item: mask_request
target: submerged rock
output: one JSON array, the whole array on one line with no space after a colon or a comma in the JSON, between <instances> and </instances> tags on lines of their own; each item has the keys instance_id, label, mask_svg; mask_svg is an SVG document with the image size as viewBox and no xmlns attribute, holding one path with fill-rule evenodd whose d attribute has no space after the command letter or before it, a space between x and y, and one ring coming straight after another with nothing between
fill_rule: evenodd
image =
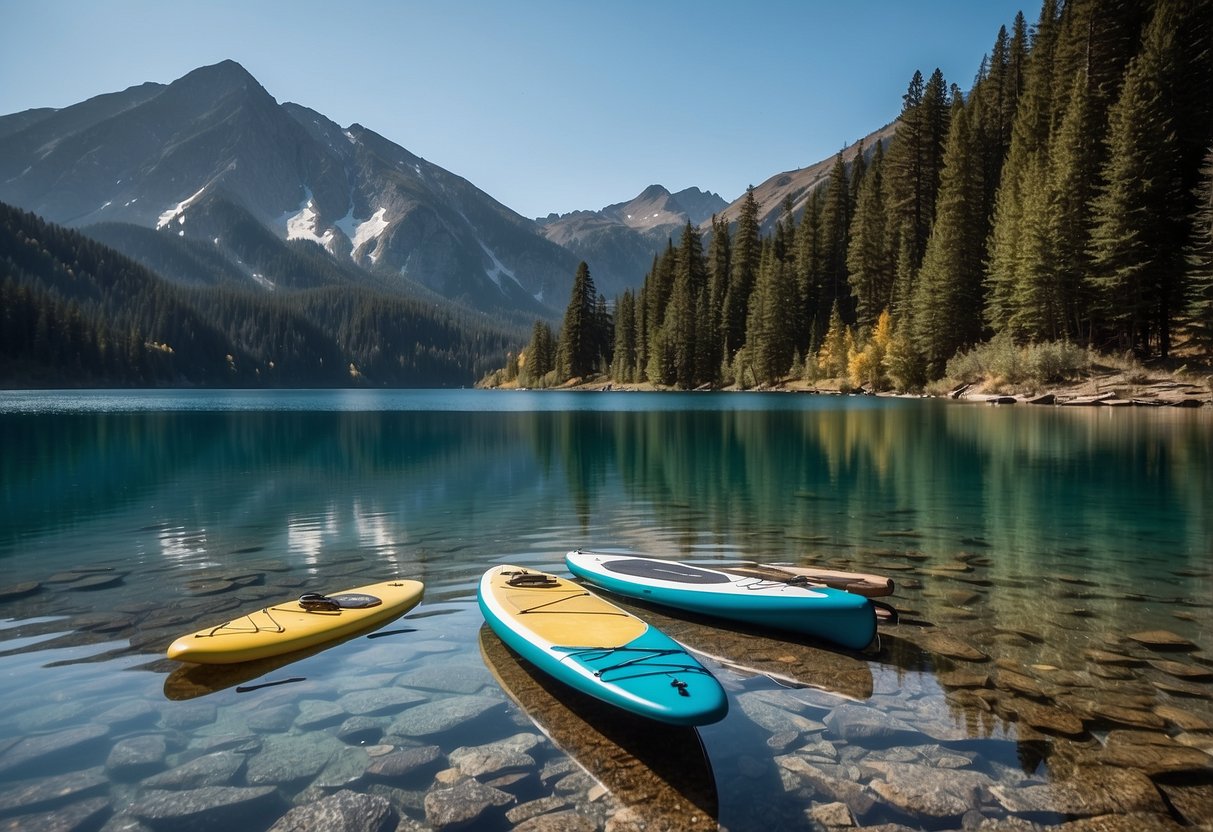
<instances>
[{"instance_id":1,"label":"submerged rock","mask_svg":"<svg viewBox=\"0 0 1213 832\"><path fill-rule=\"evenodd\" d=\"M1129 634L1128 638L1142 645L1155 650L1168 650L1183 651L1196 649L1196 645L1187 639L1173 632L1165 630L1152 630Z\"/></svg>"},{"instance_id":2,"label":"submerged rock","mask_svg":"<svg viewBox=\"0 0 1213 832\"><path fill-rule=\"evenodd\" d=\"M483 664L475 665L460 663L440 662L417 668L401 674L396 683L404 687L448 693L465 694L474 694L480 691L490 679Z\"/></svg>"},{"instance_id":3,"label":"submerged rock","mask_svg":"<svg viewBox=\"0 0 1213 832\"><path fill-rule=\"evenodd\" d=\"M427 737L437 735L461 726L504 706L504 700L490 696L470 695L444 698L413 707L407 710L394 721L388 730L388 735L408 737Z\"/></svg>"},{"instance_id":4,"label":"submerged rock","mask_svg":"<svg viewBox=\"0 0 1213 832\"><path fill-rule=\"evenodd\" d=\"M197 789L207 787L232 785L245 764L245 757L241 754L231 751L217 751L197 758L170 770L144 780L143 786L156 789Z\"/></svg>"},{"instance_id":5,"label":"submerged rock","mask_svg":"<svg viewBox=\"0 0 1213 832\"><path fill-rule=\"evenodd\" d=\"M970 662L983 662L988 661L990 657L970 644L955 637L942 633L930 633L921 640L922 648L930 652L949 658Z\"/></svg>"},{"instance_id":6,"label":"submerged rock","mask_svg":"<svg viewBox=\"0 0 1213 832\"><path fill-rule=\"evenodd\" d=\"M424 802L426 821L436 829L469 825L480 821L493 810L502 808L515 800L511 795L471 779L467 779L448 788L436 789L426 794Z\"/></svg>"},{"instance_id":7,"label":"submerged rock","mask_svg":"<svg viewBox=\"0 0 1213 832\"><path fill-rule=\"evenodd\" d=\"M1165 735L1153 732L1133 731L1113 731L1109 735L1099 760L1107 765L1128 769L1137 769L1151 777L1188 773L1207 773L1213 765L1213 757L1202 750L1178 744Z\"/></svg>"},{"instance_id":8,"label":"submerged rock","mask_svg":"<svg viewBox=\"0 0 1213 832\"><path fill-rule=\"evenodd\" d=\"M108 735L110 730L107 726L96 724L89 724L48 734L25 737L6 750L0 760L0 774L24 768L48 758L70 755L77 757L83 755L87 749L99 746L101 740Z\"/></svg>"},{"instance_id":9,"label":"submerged rock","mask_svg":"<svg viewBox=\"0 0 1213 832\"><path fill-rule=\"evenodd\" d=\"M402 688L384 688L386 689L356 691L342 696L336 703L349 714L362 716L391 715L418 703L425 701L426 697L413 691Z\"/></svg>"},{"instance_id":10,"label":"submerged rock","mask_svg":"<svg viewBox=\"0 0 1213 832\"><path fill-rule=\"evenodd\" d=\"M819 731L824 727L821 723L797 713L793 709L796 703L770 691L754 691L741 694L736 699L737 703L748 718L756 725L774 735L794 731L798 733Z\"/></svg>"},{"instance_id":11,"label":"submerged rock","mask_svg":"<svg viewBox=\"0 0 1213 832\"><path fill-rule=\"evenodd\" d=\"M7 785L0 790L0 815L54 808L102 790L108 786L108 781L100 767L54 776L37 778Z\"/></svg>"},{"instance_id":12,"label":"submerged rock","mask_svg":"<svg viewBox=\"0 0 1213 832\"><path fill-rule=\"evenodd\" d=\"M901 812L938 819L958 818L978 803L983 792L995 784L987 775L977 772L935 768L929 765L876 762L867 762L867 766L882 774L884 779L874 779L869 787L884 801Z\"/></svg>"},{"instance_id":13,"label":"submerged rock","mask_svg":"<svg viewBox=\"0 0 1213 832\"><path fill-rule=\"evenodd\" d=\"M326 766L337 749L343 747L335 738L321 736L328 742L320 741L313 735L268 736L261 751L247 762L246 779L249 784L256 786L289 784L313 778Z\"/></svg>"},{"instance_id":14,"label":"submerged rock","mask_svg":"<svg viewBox=\"0 0 1213 832\"><path fill-rule=\"evenodd\" d=\"M42 584L36 581L30 581L6 585L0 588L0 602L14 600L32 595L41 590Z\"/></svg>"},{"instance_id":15,"label":"submerged rock","mask_svg":"<svg viewBox=\"0 0 1213 832\"><path fill-rule=\"evenodd\" d=\"M533 748L541 741L535 734L521 733L512 737L484 745L470 748L464 747L453 750L448 755L451 765L469 777L486 778L493 777L513 771L528 770L535 766L535 761L527 752Z\"/></svg>"},{"instance_id":16,"label":"submerged rock","mask_svg":"<svg viewBox=\"0 0 1213 832\"><path fill-rule=\"evenodd\" d=\"M390 803L385 797L342 790L326 798L291 809L270 828L269 832L388 832L394 828L398 818Z\"/></svg>"},{"instance_id":17,"label":"submerged rock","mask_svg":"<svg viewBox=\"0 0 1213 832\"><path fill-rule=\"evenodd\" d=\"M163 767L163 763L167 752L167 747L164 735L152 734L127 738L115 744L106 760L105 768L114 779L134 779Z\"/></svg>"},{"instance_id":18,"label":"submerged rock","mask_svg":"<svg viewBox=\"0 0 1213 832\"><path fill-rule=\"evenodd\" d=\"M823 721L832 733L848 742L870 747L885 747L898 743L912 743L923 737L916 727L879 709L858 705L847 704L834 709Z\"/></svg>"},{"instance_id":19,"label":"submerged rock","mask_svg":"<svg viewBox=\"0 0 1213 832\"><path fill-rule=\"evenodd\" d=\"M1140 812L1163 814L1166 808L1156 788L1149 778L1137 771L1099 766L1077 768L1066 780L1047 784L1022 786L996 785L989 790L1003 807L1014 814L1027 815L1055 813L1076 817L1083 817Z\"/></svg>"},{"instance_id":20,"label":"submerged rock","mask_svg":"<svg viewBox=\"0 0 1213 832\"><path fill-rule=\"evenodd\" d=\"M0 819L0 830L19 832L70 832L96 828L112 810L108 799L104 797L94 797L45 812L26 814Z\"/></svg>"},{"instance_id":21,"label":"submerged rock","mask_svg":"<svg viewBox=\"0 0 1213 832\"><path fill-rule=\"evenodd\" d=\"M1150 666L1178 679L1183 679L1187 682L1208 682L1213 679L1213 668L1200 665L1189 665L1189 663L1178 661L1172 661L1168 659L1150 659Z\"/></svg>"},{"instance_id":22,"label":"submerged rock","mask_svg":"<svg viewBox=\"0 0 1213 832\"><path fill-rule=\"evenodd\" d=\"M266 823L285 808L275 788L268 786L256 787L212 787L183 791L152 790L142 793L128 808L126 812L156 829L171 830L175 832L192 832L196 830L244 829L257 827L259 818Z\"/></svg>"},{"instance_id":23,"label":"submerged rock","mask_svg":"<svg viewBox=\"0 0 1213 832\"><path fill-rule=\"evenodd\" d=\"M442 758L441 751L437 745L430 745L420 747L400 749L373 759L367 768L367 775L387 779L406 779L415 773L427 769Z\"/></svg>"}]
</instances>

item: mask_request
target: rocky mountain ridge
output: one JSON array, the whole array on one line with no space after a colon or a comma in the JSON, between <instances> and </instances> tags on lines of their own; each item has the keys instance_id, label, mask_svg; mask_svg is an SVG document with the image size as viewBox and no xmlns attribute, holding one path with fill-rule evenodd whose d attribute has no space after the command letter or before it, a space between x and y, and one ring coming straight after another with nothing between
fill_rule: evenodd
<instances>
[{"instance_id":1,"label":"rocky mountain ridge","mask_svg":"<svg viewBox=\"0 0 1213 832\"><path fill-rule=\"evenodd\" d=\"M346 258L383 285L398 281L403 291L416 284L472 308L546 314L562 303L577 262L575 256L537 233L535 226L462 178L424 160L357 123L345 129L304 106L279 103L238 63L227 61L191 72L169 85L145 84L58 110L37 110L0 117L0 198L52 221L80 229L98 223L129 223L183 239L208 240L221 251L227 243L211 226L196 228L191 219L227 203L282 241L311 240L340 260ZM283 275L261 275L271 285L290 283Z\"/></svg>"}]
</instances>

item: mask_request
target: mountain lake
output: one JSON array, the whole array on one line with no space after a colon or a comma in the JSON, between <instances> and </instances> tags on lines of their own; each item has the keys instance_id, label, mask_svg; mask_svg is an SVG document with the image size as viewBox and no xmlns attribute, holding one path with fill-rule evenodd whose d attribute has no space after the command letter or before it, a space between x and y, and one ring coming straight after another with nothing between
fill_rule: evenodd
<instances>
[{"instance_id":1,"label":"mountain lake","mask_svg":"<svg viewBox=\"0 0 1213 832\"><path fill-rule=\"evenodd\" d=\"M1211 410L994 407L929 400L766 393L652 393L432 391L79 391L0 393L0 830L317 829L837 829L1168 829L1213 824L1213 417ZM475 602L476 581L489 566L508 562L566 575L562 556L575 547L631 552L719 565L750 561L821 565L891 576L899 615L863 653L622 603L696 652L729 693L728 717L701 729L673 729L624 716L536 675L488 632ZM422 604L377 631L299 656L217 668L177 665L163 656L174 637L310 591L328 592L397 577L426 582Z\"/></svg>"}]
</instances>

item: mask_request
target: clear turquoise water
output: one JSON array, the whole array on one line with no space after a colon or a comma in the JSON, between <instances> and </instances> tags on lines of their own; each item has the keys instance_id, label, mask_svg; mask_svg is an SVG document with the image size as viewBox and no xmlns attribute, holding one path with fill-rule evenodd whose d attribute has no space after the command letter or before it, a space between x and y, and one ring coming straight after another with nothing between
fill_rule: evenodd
<instances>
[{"instance_id":1,"label":"clear turquoise water","mask_svg":"<svg viewBox=\"0 0 1213 832\"><path fill-rule=\"evenodd\" d=\"M970 552L984 558L982 602L974 614L992 629L1034 625L1046 639L1038 657L1060 666L1094 634L1164 628L1192 639L1206 652L1213 642L1213 417L1209 411L983 407L922 400L770 394L541 393L465 391L155 392L0 393L0 587L37 580L42 590L0 605L0 742L88 721L123 700L151 701L161 713L179 706L165 698L164 632L190 630L237 607L314 588L332 590L397 574L427 581L427 599L405 623L414 631L379 641L354 640L289 668L314 683L375 660L422 667L436 643L480 670L475 581L491 563L515 562L563 573L563 554L572 547L611 548L705 561L813 561L873 570L916 564L901 602L928 616L936 603L929 570ZM701 731L721 791L720 821L744 829L749 803L722 786L750 768L734 752L749 723L733 715L721 726ZM55 575L84 567L124 573L118 586L79 592ZM797 814L804 796L761 779L764 802ZM205 596L198 582L259 573L260 582ZM877 657L869 662L878 693L907 671ZM1079 599L1053 591L1057 578L1090 580L1098 589ZM243 700L229 688L201 700L238 708ZM71 771L76 762L51 758L39 776ZM176 624L146 618L154 607L180 610ZM499 730L486 728L458 743L496 740ZM97 613L119 619L96 631L85 626ZM276 697L306 697L305 685L282 687ZM764 683L733 680L739 692Z\"/></svg>"}]
</instances>

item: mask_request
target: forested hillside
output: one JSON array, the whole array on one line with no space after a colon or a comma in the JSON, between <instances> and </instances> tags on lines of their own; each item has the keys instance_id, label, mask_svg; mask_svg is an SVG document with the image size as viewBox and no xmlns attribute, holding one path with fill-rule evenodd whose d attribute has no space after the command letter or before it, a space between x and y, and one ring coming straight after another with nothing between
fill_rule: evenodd
<instances>
[{"instance_id":1,"label":"forested hillside","mask_svg":"<svg viewBox=\"0 0 1213 832\"><path fill-rule=\"evenodd\" d=\"M519 332L481 315L364 289L339 286L272 292L228 286L185 286L173 284L95 240L0 203L0 386L221 386L225 387L376 386L457 386L470 383L484 372L489 361L521 338Z\"/></svg>"},{"instance_id":2,"label":"forested hillside","mask_svg":"<svg viewBox=\"0 0 1213 832\"><path fill-rule=\"evenodd\" d=\"M578 375L573 364L543 361L542 356L568 354L565 342L600 344L591 366L615 380L689 387L770 384L792 377L844 377L874 388L918 389L944 375L953 356L995 336L1023 345L1057 342L1145 358L1170 356L1178 347L1208 356L1213 346L1213 6L1210 0L1046 0L1031 29L1022 14L998 35L968 92L936 71L911 78L891 145L846 165L840 152L829 178L798 215L787 205L772 234L761 236L752 188L734 225L714 222L706 244L690 224L653 264L640 290L617 297L612 318L592 292L577 289L560 333L537 324L529 347L493 380L536 385L559 383ZM591 327L589 339L569 325Z\"/></svg>"}]
</instances>

